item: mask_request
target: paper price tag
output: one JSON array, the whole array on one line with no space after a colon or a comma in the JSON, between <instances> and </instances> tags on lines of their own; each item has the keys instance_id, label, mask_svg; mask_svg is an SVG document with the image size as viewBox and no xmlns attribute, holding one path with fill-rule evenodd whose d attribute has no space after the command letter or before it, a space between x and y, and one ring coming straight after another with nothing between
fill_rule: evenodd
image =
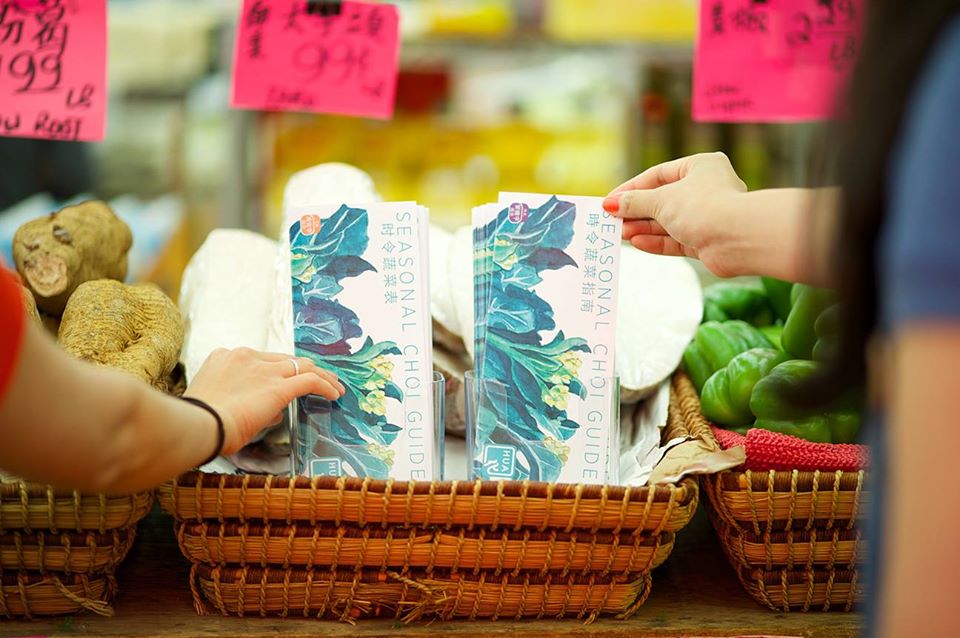
<instances>
[{"instance_id":1,"label":"paper price tag","mask_svg":"<svg viewBox=\"0 0 960 638\"><path fill-rule=\"evenodd\" d=\"M860 28L864 7L863 0L779 0L775 4L759 0L702 0L694 66L693 119L697 121L748 122L783 122L825 119L835 114L838 94L846 84L860 48Z\"/></svg>"},{"instance_id":2,"label":"paper price tag","mask_svg":"<svg viewBox=\"0 0 960 638\"><path fill-rule=\"evenodd\" d=\"M0 135L5 136L74 141L94 141L103 139L105 130L106 90L106 0L0 0Z\"/></svg>"},{"instance_id":3,"label":"paper price tag","mask_svg":"<svg viewBox=\"0 0 960 638\"><path fill-rule=\"evenodd\" d=\"M234 63L231 105L239 108L320 112L387 119L393 115L399 53L399 21L396 8L392 5L362 2L327 2L320 0L244 0L238 26Z\"/></svg>"}]
</instances>

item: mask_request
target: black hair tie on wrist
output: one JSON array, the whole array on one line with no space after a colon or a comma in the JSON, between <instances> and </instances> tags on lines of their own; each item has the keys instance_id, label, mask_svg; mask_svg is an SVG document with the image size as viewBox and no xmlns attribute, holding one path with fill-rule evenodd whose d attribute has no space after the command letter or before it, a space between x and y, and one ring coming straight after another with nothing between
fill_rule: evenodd
<instances>
[{"instance_id":1,"label":"black hair tie on wrist","mask_svg":"<svg viewBox=\"0 0 960 638\"><path fill-rule=\"evenodd\" d=\"M201 467L211 462L221 455L225 440L225 428L221 417L210 405L198 399L190 397L180 397L183 401L187 402L203 409L213 416L217 425L217 441L215 449L211 456L196 467Z\"/></svg>"}]
</instances>

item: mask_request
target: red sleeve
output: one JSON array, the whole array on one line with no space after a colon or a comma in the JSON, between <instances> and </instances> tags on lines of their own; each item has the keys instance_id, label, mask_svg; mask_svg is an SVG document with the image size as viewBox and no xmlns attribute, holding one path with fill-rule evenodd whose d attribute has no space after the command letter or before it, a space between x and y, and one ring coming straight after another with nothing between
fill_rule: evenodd
<instances>
[{"instance_id":1,"label":"red sleeve","mask_svg":"<svg viewBox=\"0 0 960 638\"><path fill-rule=\"evenodd\" d=\"M26 320L22 293L16 275L0 264L0 399L1 401L11 381L16 364L25 328Z\"/></svg>"}]
</instances>

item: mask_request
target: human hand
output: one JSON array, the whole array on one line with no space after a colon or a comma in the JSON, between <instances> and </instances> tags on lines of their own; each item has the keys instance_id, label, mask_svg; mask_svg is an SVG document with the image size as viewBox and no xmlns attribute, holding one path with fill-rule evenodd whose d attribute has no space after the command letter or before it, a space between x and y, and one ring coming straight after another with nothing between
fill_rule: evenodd
<instances>
[{"instance_id":1,"label":"human hand","mask_svg":"<svg viewBox=\"0 0 960 638\"><path fill-rule=\"evenodd\" d=\"M200 368L184 394L203 401L215 409L223 420L225 433L223 455L236 452L263 428L278 423L282 417L282 412L295 398L308 394L316 394L335 401L346 392L334 373L320 368L307 358L274 353L265 353L246 348L232 350L218 349L212 352Z\"/></svg>"},{"instance_id":2,"label":"human hand","mask_svg":"<svg viewBox=\"0 0 960 638\"><path fill-rule=\"evenodd\" d=\"M737 237L744 231L736 221L739 197L748 190L739 178L725 154L719 152L693 155L653 166L615 189L604 199L603 206L608 213L624 218L623 237L638 249L656 254L699 258L711 272L722 277L738 275Z\"/></svg>"}]
</instances>

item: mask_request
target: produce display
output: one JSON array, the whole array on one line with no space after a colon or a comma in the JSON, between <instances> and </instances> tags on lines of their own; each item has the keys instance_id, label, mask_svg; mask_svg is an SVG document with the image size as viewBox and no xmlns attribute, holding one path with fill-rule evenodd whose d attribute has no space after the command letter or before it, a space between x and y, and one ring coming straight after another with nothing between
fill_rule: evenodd
<instances>
[{"instance_id":1,"label":"produce display","mask_svg":"<svg viewBox=\"0 0 960 638\"><path fill-rule=\"evenodd\" d=\"M860 395L856 392L829 406L813 406L796 400L808 382L822 372L824 363L836 353L841 312L835 293L829 290L764 278L760 284L725 282L708 287L704 293L704 321L684 352L683 366L701 395L701 409L706 418L719 426L742 432L752 427L795 436L814 442L829 443L851 443L857 440L860 426Z\"/></svg>"},{"instance_id":2,"label":"produce display","mask_svg":"<svg viewBox=\"0 0 960 638\"><path fill-rule=\"evenodd\" d=\"M127 275L127 254L132 244L131 230L104 202L88 201L31 221L21 226L14 235L13 252L16 267L26 285L35 296L37 305L42 312L56 316L61 315L71 295L84 282L105 278L123 281Z\"/></svg>"},{"instance_id":3,"label":"produce display","mask_svg":"<svg viewBox=\"0 0 960 638\"><path fill-rule=\"evenodd\" d=\"M129 285L112 280L102 279L81 284L71 296L64 311L59 332L59 343L65 350L81 359L125 371L160 389L168 389L168 379L178 362L183 338L183 327L178 308L164 293L151 284Z\"/></svg>"},{"instance_id":4,"label":"produce display","mask_svg":"<svg viewBox=\"0 0 960 638\"><path fill-rule=\"evenodd\" d=\"M151 285L128 285L121 282L127 275L127 254L132 244L132 236L129 229L103 201L88 201L27 222L15 232L13 249L16 266L25 285L24 296L28 313L57 335L59 344L68 352L82 359L125 371L162 390L171 391L182 385L182 377L177 369L183 338L183 327L178 308L162 291Z\"/></svg>"}]
</instances>

